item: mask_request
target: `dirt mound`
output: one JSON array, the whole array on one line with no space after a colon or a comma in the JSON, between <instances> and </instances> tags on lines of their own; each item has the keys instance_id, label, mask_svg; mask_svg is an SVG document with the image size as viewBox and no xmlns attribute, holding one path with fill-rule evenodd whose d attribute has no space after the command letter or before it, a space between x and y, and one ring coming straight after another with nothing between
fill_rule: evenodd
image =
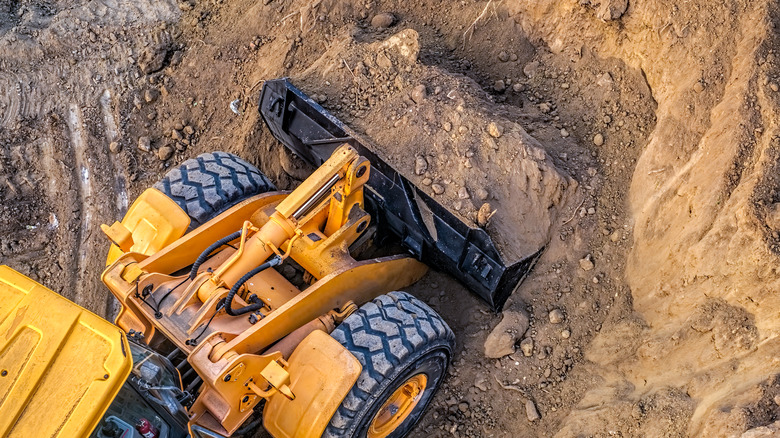
<instances>
[{"instance_id":1,"label":"dirt mound","mask_svg":"<svg viewBox=\"0 0 780 438\"><path fill-rule=\"evenodd\" d=\"M474 227L481 223L477 215L484 204L490 218L487 229L509 265L531 256L547 244L555 221L578 184L556 165L540 143L526 132L519 122L525 114L515 106L498 105L473 79L451 73L439 67L423 65L419 60L420 46L417 31L407 29L379 41L363 44L350 37L333 43L326 52L305 71L295 77L300 87L315 94L325 107L348 117L347 124L368 137L379 155L433 198L448 206ZM321 94L316 94L326 82L330 84ZM578 148L572 141L569 147Z\"/></svg>"}]
</instances>

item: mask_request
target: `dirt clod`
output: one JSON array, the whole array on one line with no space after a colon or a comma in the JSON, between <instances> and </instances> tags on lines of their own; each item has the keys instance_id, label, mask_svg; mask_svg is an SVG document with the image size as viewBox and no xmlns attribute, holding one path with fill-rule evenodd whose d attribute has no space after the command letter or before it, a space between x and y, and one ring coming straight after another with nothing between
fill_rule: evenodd
<instances>
[{"instance_id":1,"label":"dirt clod","mask_svg":"<svg viewBox=\"0 0 780 438\"><path fill-rule=\"evenodd\" d=\"M591 271L595 266L592 256L589 254L583 258L579 260L579 265L582 270L587 271Z\"/></svg>"},{"instance_id":2,"label":"dirt clod","mask_svg":"<svg viewBox=\"0 0 780 438\"><path fill-rule=\"evenodd\" d=\"M390 13L384 12L375 15L372 19L371 22L372 27L377 28L383 29L384 28L388 28L394 24L395 20L395 16Z\"/></svg>"},{"instance_id":3,"label":"dirt clod","mask_svg":"<svg viewBox=\"0 0 780 438\"><path fill-rule=\"evenodd\" d=\"M494 122L491 122L488 126L488 132L491 136L495 138L499 138L502 136L503 132L503 128Z\"/></svg>"},{"instance_id":4,"label":"dirt clod","mask_svg":"<svg viewBox=\"0 0 780 438\"><path fill-rule=\"evenodd\" d=\"M138 138L138 149L144 152L149 152L151 149L151 139L147 136L143 136Z\"/></svg>"}]
</instances>

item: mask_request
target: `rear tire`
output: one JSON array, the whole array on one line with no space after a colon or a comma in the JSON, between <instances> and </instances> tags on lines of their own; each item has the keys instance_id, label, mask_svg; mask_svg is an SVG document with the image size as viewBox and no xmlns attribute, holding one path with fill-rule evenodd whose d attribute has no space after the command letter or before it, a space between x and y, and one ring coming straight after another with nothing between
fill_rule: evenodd
<instances>
[{"instance_id":1,"label":"rear tire","mask_svg":"<svg viewBox=\"0 0 780 438\"><path fill-rule=\"evenodd\" d=\"M203 153L194 159L189 159L176 168L172 169L153 187L159 190L179 205L190 216L191 222L187 231L191 231L244 199L257 194L276 190L274 184L254 166L235 155L224 152Z\"/></svg>"},{"instance_id":2,"label":"rear tire","mask_svg":"<svg viewBox=\"0 0 780 438\"><path fill-rule=\"evenodd\" d=\"M367 437L385 436L393 438L402 437L409 433L420 419L445 376L454 347L454 334L444 320L426 304L405 292L389 292L364 305L335 329L332 336L351 352L361 363L363 368L357 381L332 418L322 437ZM395 403L397 396L410 388L418 390L418 396L410 397L411 403L404 409L402 403ZM387 420L397 412L401 413L396 420Z\"/></svg>"}]
</instances>

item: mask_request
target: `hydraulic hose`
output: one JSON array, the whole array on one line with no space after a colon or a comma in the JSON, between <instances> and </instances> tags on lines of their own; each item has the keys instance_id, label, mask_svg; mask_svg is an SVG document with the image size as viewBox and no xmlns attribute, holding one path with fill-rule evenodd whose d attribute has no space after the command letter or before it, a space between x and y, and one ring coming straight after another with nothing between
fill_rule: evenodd
<instances>
[{"instance_id":1,"label":"hydraulic hose","mask_svg":"<svg viewBox=\"0 0 780 438\"><path fill-rule=\"evenodd\" d=\"M227 314L233 316L239 316L260 309L265 305L261 302L253 303L239 309L232 309L232 302L236 294L243 284L255 275L270 267L277 266L282 262L282 257L276 256L266 262L248 272L235 283L229 292L225 300L225 309Z\"/></svg>"},{"instance_id":2,"label":"hydraulic hose","mask_svg":"<svg viewBox=\"0 0 780 438\"><path fill-rule=\"evenodd\" d=\"M192 267L189 276L189 280L193 280L196 276L199 268L206 260L212 252L219 248L240 237L242 232L243 231L239 230L215 242L199 255Z\"/></svg>"}]
</instances>

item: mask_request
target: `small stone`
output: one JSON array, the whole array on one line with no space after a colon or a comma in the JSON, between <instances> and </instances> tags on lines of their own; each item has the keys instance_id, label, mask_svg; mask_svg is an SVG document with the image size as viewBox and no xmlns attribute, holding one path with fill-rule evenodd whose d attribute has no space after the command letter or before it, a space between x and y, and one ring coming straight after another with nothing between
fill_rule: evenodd
<instances>
[{"instance_id":1,"label":"small stone","mask_svg":"<svg viewBox=\"0 0 780 438\"><path fill-rule=\"evenodd\" d=\"M595 265L590 254L587 255L587 256L581 259L580 258L579 264L581 268L585 271L589 271L593 269L594 269Z\"/></svg>"},{"instance_id":2,"label":"small stone","mask_svg":"<svg viewBox=\"0 0 780 438\"><path fill-rule=\"evenodd\" d=\"M138 138L138 149L144 152L149 152L151 149L151 141L149 137L147 136L143 136Z\"/></svg>"},{"instance_id":3,"label":"small stone","mask_svg":"<svg viewBox=\"0 0 780 438\"><path fill-rule=\"evenodd\" d=\"M174 152L174 148L166 145L159 148L157 152L158 157L161 161L165 161L169 159L173 154Z\"/></svg>"},{"instance_id":4,"label":"small stone","mask_svg":"<svg viewBox=\"0 0 780 438\"><path fill-rule=\"evenodd\" d=\"M180 122L176 122L173 128L178 131L182 131L184 128L184 124Z\"/></svg>"},{"instance_id":5,"label":"small stone","mask_svg":"<svg viewBox=\"0 0 780 438\"><path fill-rule=\"evenodd\" d=\"M512 86L513 91L516 92L521 92L523 89L523 85L520 83L514 83Z\"/></svg>"},{"instance_id":6,"label":"small stone","mask_svg":"<svg viewBox=\"0 0 780 438\"><path fill-rule=\"evenodd\" d=\"M432 179L427 177L422 180L423 185L428 186L432 184Z\"/></svg>"},{"instance_id":7,"label":"small stone","mask_svg":"<svg viewBox=\"0 0 780 438\"><path fill-rule=\"evenodd\" d=\"M502 92L506 89L506 85L504 81L502 80L498 80L496 81L495 82L493 88L496 92Z\"/></svg>"},{"instance_id":8,"label":"small stone","mask_svg":"<svg viewBox=\"0 0 780 438\"><path fill-rule=\"evenodd\" d=\"M483 392L489 391L490 387L490 383L487 377L484 373L478 373L477 377L476 375L474 386Z\"/></svg>"},{"instance_id":9,"label":"small stone","mask_svg":"<svg viewBox=\"0 0 780 438\"><path fill-rule=\"evenodd\" d=\"M428 163L426 159L422 155L418 155L415 160L415 173L418 175L423 175L428 169Z\"/></svg>"},{"instance_id":10,"label":"small stone","mask_svg":"<svg viewBox=\"0 0 780 438\"><path fill-rule=\"evenodd\" d=\"M183 139L184 138L183 136L179 130L173 129L171 132L171 138L177 141L179 141Z\"/></svg>"},{"instance_id":11,"label":"small stone","mask_svg":"<svg viewBox=\"0 0 780 438\"><path fill-rule=\"evenodd\" d=\"M458 190L457 194L459 199L468 199L471 197L470 196L466 187L462 187Z\"/></svg>"},{"instance_id":12,"label":"small stone","mask_svg":"<svg viewBox=\"0 0 780 438\"><path fill-rule=\"evenodd\" d=\"M620 239L621 235L620 231L618 230L617 230L612 233L611 233L609 237L612 242L616 242Z\"/></svg>"},{"instance_id":13,"label":"small stone","mask_svg":"<svg viewBox=\"0 0 780 438\"><path fill-rule=\"evenodd\" d=\"M594 135L593 140L594 145L599 146L603 145L604 143L604 138L602 134L600 133L598 133Z\"/></svg>"},{"instance_id":14,"label":"small stone","mask_svg":"<svg viewBox=\"0 0 780 438\"><path fill-rule=\"evenodd\" d=\"M498 125L494 122L491 122L488 126L488 132L492 137L496 138L500 138L503 133L503 128Z\"/></svg>"},{"instance_id":15,"label":"small stone","mask_svg":"<svg viewBox=\"0 0 780 438\"><path fill-rule=\"evenodd\" d=\"M561 137L566 138L569 136L569 132L564 128L565 129L561 129L560 132Z\"/></svg>"},{"instance_id":16,"label":"small stone","mask_svg":"<svg viewBox=\"0 0 780 438\"><path fill-rule=\"evenodd\" d=\"M484 353L487 358L500 358L515 352L515 344L520 337L526 332L529 326L529 318L523 311L505 310L502 314L502 319L491 332L487 337L484 343Z\"/></svg>"},{"instance_id":17,"label":"small stone","mask_svg":"<svg viewBox=\"0 0 780 438\"><path fill-rule=\"evenodd\" d=\"M439 195L443 194L445 190L444 187L439 184L432 184L431 188L435 194Z\"/></svg>"},{"instance_id":18,"label":"small stone","mask_svg":"<svg viewBox=\"0 0 780 438\"><path fill-rule=\"evenodd\" d=\"M520 348L523 353L523 355L527 357L531 357L533 354L534 342L532 338L528 337L528 338L523 339L520 344Z\"/></svg>"},{"instance_id":19,"label":"small stone","mask_svg":"<svg viewBox=\"0 0 780 438\"><path fill-rule=\"evenodd\" d=\"M539 420L541 418L539 413L533 401L528 398L525 403L525 407L527 418L531 422Z\"/></svg>"},{"instance_id":20,"label":"small stone","mask_svg":"<svg viewBox=\"0 0 780 438\"><path fill-rule=\"evenodd\" d=\"M144 94L144 98L147 103L150 103L155 101L159 95L158 91L154 89L147 89Z\"/></svg>"},{"instance_id":21,"label":"small stone","mask_svg":"<svg viewBox=\"0 0 780 438\"><path fill-rule=\"evenodd\" d=\"M517 54L513 53L512 53L509 58L510 61L513 62L517 61L518 59L518 58Z\"/></svg>"},{"instance_id":22,"label":"small stone","mask_svg":"<svg viewBox=\"0 0 780 438\"><path fill-rule=\"evenodd\" d=\"M462 412L464 413L468 411L469 407L469 405L468 403L464 401L465 402L460 402L458 405L458 409Z\"/></svg>"},{"instance_id":23,"label":"small stone","mask_svg":"<svg viewBox=\"0 0 780 438\"><path fill-rule=\"evenodd\" d=\"M591 215L595 214L596 211L595 208L591 207L589 208L588 208L587 212L590 216Z\"/></svg>"},{"instance_id":24,"label":"small stone","mask_svg":"<svg viewBox=\"0 0 780 438\"><path fill-rule=\"evenodd\" d=\"M526 64L523 68L523 72L527 78L533 78L537 73L540 65L538 61L534 61Z\"/></svg>"},{"instance_id":25,"label":"small stone","mask_svg":"<svg viewBox=\"0 0 780 438\"><path fill-rule=\"evenodd\" d=\"M478 200L484 201L488 198L489 194L487 190L483 188L479 188L476 192L475 194Z\"/></svg>"},{"instance_id":26,"label":"small stone","mask_svg":"<svg viewBox=\"0 0 780 438\"><path fill-rule=\"evenodd\" d=\"M423 102L427 96L427 91L425 85L420 84L415 87L411 93L411 98L415 103L419 104Z\"/></svg>"},{"instance_id":27,"label":"small stone","mask_svg":"<svg viewBox=\"0 0 780 438\"><path fill-rule=\"evenodd\" d=\"M569 339L571 335L571 334L570 330L566 329L565 329L561 331L561 337L564 339Z\"/></svg>"},{"instance_id":28,"label":"small stone","mask_svg":"<svg viewBox=\"0 0 780 438\"><path fill-rule=\"evenodd\" d=\"M113 153L118 153L120 152L122 148L119 142L114 141L109 144L109 150Z\"/></svg>"},{"instance_id":29,"label":"small stone","mask_svg":"<svg viewBox=\"0 0 780 438\"><path fill-rule=\"evenodd\" d=\"M564 316L562 311L561 310L556 308L549 312L548 316L551 323L554 324L559 324L564 321Z\"/></svg>"},{"instance_id":30,"label":"small stone","mask_svg":"<svg viewBox=\"0 0 780 438\"><path fill-rule=\"evenodd\" d=\"M776 405L780 406L780 394L774 396L773 400Z\"/></svg>"},{"instance_id":31,"label":"small stone","mask_svg":"<svg viewBox=\"0 0 780 438\"><path fill-rule=\"evenodd\" d=\"M395 16L390 13L383 12L376 15L372 18L371 22L371 26L375 28L381 28L379 29L387 28L393 25L395 21Z\"/></svg>"},{"instance_id":32,"label":"small stone","mask_svg":"<svg viewBox=\"0 0 780 438\"><path fill-rule=\"evenodd\" d=\"M551 105L546 102L544 102L538 105L539 110L543 113L549 113L551 110L552 109Z\"/></svg>"},{"instance_id":33,"label":"small stone","mask_svg":"<svg viewBox=\"0 0 780 438\"><path fill-rule=\"evenodd\" d=\"M770 89L775 92L777 92L780 88L777 83L772 82L772 83L769 84Z\"/></svg>"},{"instance_id":34,"label":"small stone","mask_svg":"<svg viewBox=\"0 0 780 438\"><path fill-rule=\"evenodd\" d=\"M449 132L452 130L452 123L448 121L447 121L442 124L442 129L443 127L444 131Z\"/></svg>"},{"instance_id":35,"label":"small stone","mask_svg":"<svg viewBox=\"0 0 780 438\"><path fill-rule=\"evenodd\" d=\"M496 210L492 210L491 204L487 203L483 203L479 210L477 214L477 223L480 227L485 228L489 224L490 220L496 212Z\"/></svg>"},{"instance_id":36,"label":"small stone","mask_svg":"<svg viewBox=\"0 0 780 438\"><path fill-rule=\"evenodd\" d=\"M502 62L507 62L509 59L509 54L505 51L501 51L498 55L498 59Z\"/></svg>"},{"instance_id":37,"label":"small stone","mask_svg":"<svg viewBox=\"0 0 780 438\"><path fill-rule=\"evenodd\" d=\"M183 130L186 135L190 136L194 134L194 132L195 132L193 127L189 125L186 125Z\"/></svg>"},{"instance_id":38,"label":"small stone","mask_svg":"<svg viewBox=\"0 0 780 438\"><path fill-rule=\"evenodd\" d=\"M704 87L702 83L699 81L698 81L694 84L693 89L698 93L702 93L700 92L704 91Z\"/></svg>"}]
</instances>

